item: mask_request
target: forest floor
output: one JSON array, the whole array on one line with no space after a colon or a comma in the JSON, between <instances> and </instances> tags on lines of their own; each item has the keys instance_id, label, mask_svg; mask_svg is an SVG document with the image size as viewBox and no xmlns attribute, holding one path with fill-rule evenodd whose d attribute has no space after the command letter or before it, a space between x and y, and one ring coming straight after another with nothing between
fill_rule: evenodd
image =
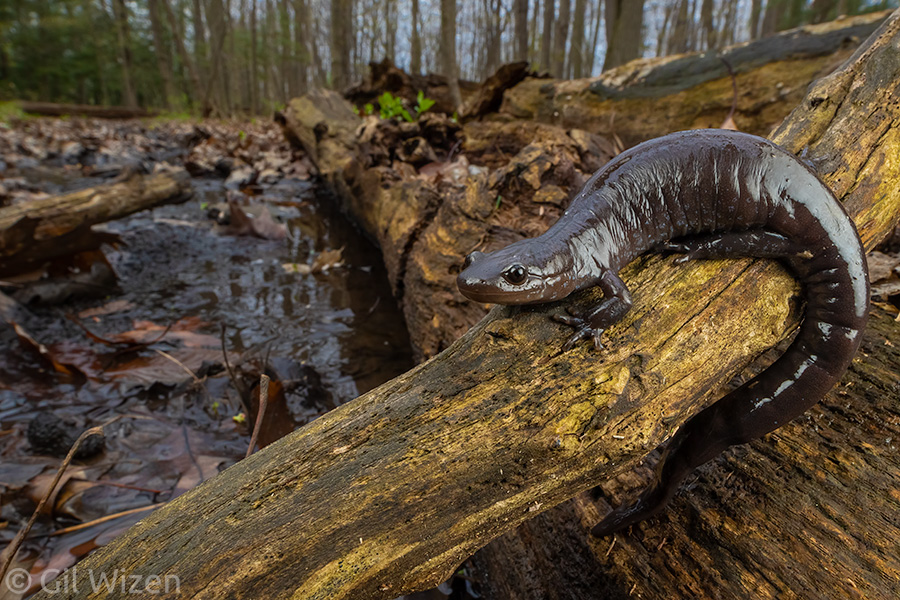
<instances>
[{"instance_id":1,"label":"forest floor","mask_svg":"<svg viewBox=\"0 0 900 600\"><path fill-rule=\"evenodd\" d=\"M246 452L258 402L257 383L262 372L273 379L259 437L260 447L411 367L409 343L377 250L323 198L317 198L307 159L289 146L276 124L227 122L101 121L81 119L26 119L4 127L0 136L0 208L89 187L106 185L135 172L151 172L165 164L185 167L193 177L193 198L182 204L166 205L102 225L122 242L99 253L53 261L34 271L0 278L0 488L2 499L0 545L7 546L45 493L64 455L81 430L106 423L103 435L85 446L44 509L15 566L31 571L31 592L46 581L159 506L239 460Z\"/></svg>"}]
</instances>

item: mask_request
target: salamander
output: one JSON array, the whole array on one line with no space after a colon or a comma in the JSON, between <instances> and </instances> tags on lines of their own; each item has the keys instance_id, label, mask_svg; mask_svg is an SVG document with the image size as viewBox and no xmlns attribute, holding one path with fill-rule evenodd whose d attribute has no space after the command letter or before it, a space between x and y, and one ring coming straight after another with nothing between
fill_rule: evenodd
<instances>
[{"instance_id":1,"label":"salamander","mask_svg":"<svg viewBox=\"0 0 900 600\"><path fill-rule=\"evenodd\" d=\"M555 317L575 329L562 348L566 351L585 338L601 349L601 333L625 314L632 305L630 292L617 273L627 264L648 250L680 254L675 261L744 256L781 260L800 282L806 309L796 337L784 353L757 376L689 419L670 439L652 482L633 504L617 507L591 530L598 537L620 530L661 511L690 472L731 446L752 441L790 421L824 397L845 372L859 346L868 315L869 285L865 253L854 225L831 191L804 162L764 138L725 130L693 130L667 135L638 145L614 158L588 180L559 220L539 237L521 240L492 253L473 252L467 256L456 283L462 294L474 301L512 305L559 301L576 291L598 285L604 298L582 314Z\"/></svg>"}]
</instances>

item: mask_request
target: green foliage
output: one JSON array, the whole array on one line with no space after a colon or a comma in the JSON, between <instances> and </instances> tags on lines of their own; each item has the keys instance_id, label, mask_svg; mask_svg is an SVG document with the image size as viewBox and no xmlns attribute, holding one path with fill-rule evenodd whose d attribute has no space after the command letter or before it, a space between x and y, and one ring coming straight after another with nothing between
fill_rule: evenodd
<instances>
[{"instance_id":1,"label":"green foliage","mask_svg":"<svg viewBox=\"0 0 900 600\"><path fill-rule=\"evenodd\" d=\"M419 90L417 96L417 105L415 109L417 114L420 115L430 109L435 103L435 101L424 96L424 92L421 90Z\"/></svg>"},{"instance_id":2,"label":"green foliage","mask_svg":"<svg viewBox=\"0 0 900 600\"><path fill-rule=\"evenodd\" d=\"M26 116L17 102L0 102L0 125L8 124L10 121L22 119Z\"/></svg>"},{"instance_id":3,"label":"green foliage","mask_svg":"<svg viewBox=\"0 0 900 600\"><path fill-rule=\"evenodd\" d=\"M383 119L390 119L396 117L401 117L409 122L415 121L403 105L402 98L395 97L387 91L377 98L380 109L380 117Z\"/></svg>"},{"instance_id":4,"label":"green foliage","mask_svg":"<svg viewBox=\"0 0 900 600\"><path fill-rule=\"evenodd\" d=\"M422 114L428 110L435 104L434 100L425 97L424 92L420 90L417 95L417 103L414 109L416 117L414 118L404 106L402 98L394 96L388 92L384 92L377 100L379 105L379 114L382 119L389 119L397 117L401 117L408 122L413 122ZM366 104L364 108L367 114L374 114L374 107L370 104Z\"/></svg>"}]
</instances>

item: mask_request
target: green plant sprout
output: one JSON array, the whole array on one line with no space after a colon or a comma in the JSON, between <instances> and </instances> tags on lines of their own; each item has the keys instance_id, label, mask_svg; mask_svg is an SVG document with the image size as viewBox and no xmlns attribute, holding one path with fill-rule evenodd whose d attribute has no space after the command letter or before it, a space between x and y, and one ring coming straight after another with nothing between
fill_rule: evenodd
<instances>
[{"instance_id":1,"label":"green plant sprout","mask_svg":"<svg viewBox=\"0 0 900 600\"><path fill-rule=\"evenodd\" d=\"M419 90L417 96L417 103L414 109L415 113L415 119L403 105L402 98L393 96L390 92L385 92L377 98L379 106L379 114L382 119L389 119L397 117L401 117L408 122L413 122L422 114L431 108L435 103L433 99L426 98L423 91ZM367 114L374 113L374 107L370 104L366 104L364 108Z\"/></svg>"},{"instance_id":2,"label":"green plant sprout","mask_svg":"<svg viewBox=\"0 0 900 600\"><path fill-rule=\"evenodd\" d=\"M435 104L435 100L430 99L425 97L423 90L419 90L417 96L417 105L415 109L418 116L419 116L431 108Z\"/></svg>"}]
</instances>

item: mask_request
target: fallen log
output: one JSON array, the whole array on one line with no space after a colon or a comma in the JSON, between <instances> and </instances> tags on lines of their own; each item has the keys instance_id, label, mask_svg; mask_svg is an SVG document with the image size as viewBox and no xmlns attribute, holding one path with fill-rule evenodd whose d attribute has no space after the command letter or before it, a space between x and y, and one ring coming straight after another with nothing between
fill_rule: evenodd
<instances>
[{"instance_id":1,"label":"fallen log","mask_svg":"<svg viewBox=\"0 0 900 600\"><path fill-rule=\"evenodd\" d=\"M179 168L148 175L135 174L123 181L94 187L53 197L0 208L0 276L24 272L34 268L43 262L61 256L68 256L80 251L95 249L111 239L109 235L91 230L93 225L118 218L165 203L183 202L192 196L189 173Z\"/></svg>"},{"instance_id":2,"label":"fallen log","mask_svg":"<svg viewBox=\"0 0 900 600\"><path fill-rule=\"evenodd\" d=\"M625 501L645 484L648 469L602 484L604 499L597 503L588 494L546 513L497 540L476 555L476 563L496 598L574 598L633 595L647 597L855 597L854 585L867 597L896 596L897 553L891 550L900 528L893 505L898 465L890 440L896 439L897 357L891 350L898 328L882 318L863 351L867 362L856 361L843 386L807 416L746 448L738 448L706 467L661 520L642 524L612 547L591 542L586 530L612 505ZM387 264L396 264L396 283L415 342L426 356L478 313L454 295L448 269L477 243L491 250L522 234L502 229L514 219L499 217L508 201L509 188L470 181L465 187L401 177L401 164L362 170L368 150L345 136L326 133L340 129L315 120L308 128L320 127L319 147L330 149L326 174L355 216L381 242ZM896 59L884 48L897 36L895 20L832 76L819 81L773 139L812 161L855 215L868 248L890 232L900 217L895 156L898 149ZM463 151L495 144L514 156L506 166L530 181L538 164L569 161L580 169L579 152L565 151L585 135L524 123L507 126L484 122L485 135L477 135L474 123L463 128ZM526 196L518 209L541 231L554 207ZM514 131L547 141L540 156L519 151L525 144L506 146ZM538 177L542 189L568 187L552 166ZM822 545L833 551L825 572L820 569ZM852 464L833 473L835 454ZM868 541L846 550L848 536ZM672 568L688 556L691 570ZM748 285L748 296L768 296ZM756 324L744 313L744 324L754 330ZM866 506L869 511L856 516L856 505ZM500 194L504 201L498 211L493 202ZM661 99L657 111L666 112L667 101ZM298 100L298 110L314 98Z\"/></svg>"},{"instance_id":3,"label":"fallen log","mask_svg":"<svg viewBox=\"0 0 900 600\"><path fill-rule=\"evenodd\" d=\"M54 117L71 116L81 116L94 118L113 119L147 118L157 116L159 112L146 109L120 106L106 106L71 104L63 104L46 102L18 101L17 104L24 113L33 115Z\"/></svg>"},{"instance_id":4,"label":"fallen log","mask_svg":"<svg viewBox=\"0 0 900 600\"><path fill-rule=\"evenodd\" d=\"M576 127L609 137L619 136L628 147L662 132L693 128L721 127L736 100L734 120L740 130L764 136L780 123L783 117L804 98L809 83L832 72L888 17L890 10L821 24L805 26L762 39L724 49L718 53L699 53L635 60L590 79L563 81L528 79L506 92L499 113L520 119L533 119L566 127ZM728 67L723 60L734 70L737 95L735 99Z\"/></svg>"},{"instance_id":5,"label":"fallen log","mask_svg":"<svg viewBox=\"0 0 900 600\"><path fill-rule=\"evenodd\" d=\"M609 347L599 355L586 344L564 354L558 350L570 331L547 318L560 304L526 309L497 308L442 354L317 420L176 499L82 562L73 577L102 573L178 580L177 597L353 598L386 599L442 582L473 549L554 505L631 467L697 410L719 396L719 384L784 336L798 317L791 300L794 283L776 264L750 260L708 261L675 268L669 259L651 255L635 262L622 273L635 293L635 304L626 321L609 330ZM899 13L870 47L872 52L847 65L855 102L842 102L837 92L809 109L833 103L835 110L817 141L826 145L839 124L857 117L858 102L882 102L884 119L881 136L860 136L866 142L844 157L857 179L833 185L870 214L899 214L896 164L872 159L897 155L897 104L884 101L897 95L900 69L890 50L900 37ZM857 510L824 522L824 526L861 558L869 576L853 583L877 586L871 597L891 597L897 555L874 561L867 553L866 536L873 532L888 538L890 523ZM475 169L459 184L448 178L442 185L455 190L458 206L439 204L437 210L456 210L477 216L494 205L488 169ZM740 557L705 558L698 546L697 563L721 569L721 597L746 597ZM873 448L854 446L853 431L830 438L831 453L865 469ZM761 545L766 540L761 521L784 525L779 512L750 515L747 527ZM858 221L868 244L887 234L881 219ZM826 595L842 589L828 572L806 573ZM769 582L796 566L768 560L763 566ZM813 534L790 541L791 545L807 543L822 555L833 549ZM91 597L89 584L66 586L63 598ZM610 540L587 540L590 554L606 554ZM878 449L878 456L895 463L887 477L896 472L896 452ZM361 181L332 173L349 191ZM897 422L866 425L889 434ZM572 300L577 306L596 296L591 290ZM896 499L886 493L879 506L896 508ZM312 137L329 142L327 124ZM891 186L869 185L869 177L884 178ZM809 504L807 515L831 508ZM712 508L710 522L727 525ZM429 231L422 231L410 243L422 243ZM585 525L599 517L596 506ZM782 143L794 142L788 128ZM868 368L862 355L854 365ZM46 591L34 598L59 596ZM351 168L356 157L342 162Z\"/></svg>"}]
</instances>

